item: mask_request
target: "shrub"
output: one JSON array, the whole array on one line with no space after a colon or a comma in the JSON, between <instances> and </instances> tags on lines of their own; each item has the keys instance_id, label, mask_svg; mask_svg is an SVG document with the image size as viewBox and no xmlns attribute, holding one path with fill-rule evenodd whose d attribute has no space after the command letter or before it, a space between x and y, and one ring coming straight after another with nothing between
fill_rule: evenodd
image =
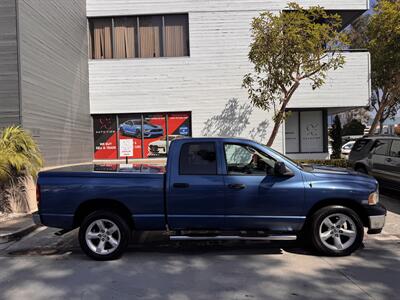
<instances>
[{"instance_id":1,"label":"shrub","mask_svg":"<svg viewBox=\"0 0 400 300\"><path fill-rule=\"evenodd\" d=\"M331 166L345 168L351 167L350 166L347 159L331 159L329 160L295 160L298 162L302 164L318 165Z\"/></svg>"},{"instance_id":2,"label":"shrub","mask_svg":"<svg viewBox=\"0 0 400 300\"><path fill-rule=\"evenodd\" d=\"M16 205L11 205L11 201L23 202L25 197L24 192L26 182L30 176L35 178L40 169L43 165L43 160L39 149L36 143L31 136L19 126L11 126L4 129L0 134L0 190L2 190L0 200L0 211L5 212L10 212L11 208L17 206L21 207L21 203Z\"/></svg>"}]
</instances>

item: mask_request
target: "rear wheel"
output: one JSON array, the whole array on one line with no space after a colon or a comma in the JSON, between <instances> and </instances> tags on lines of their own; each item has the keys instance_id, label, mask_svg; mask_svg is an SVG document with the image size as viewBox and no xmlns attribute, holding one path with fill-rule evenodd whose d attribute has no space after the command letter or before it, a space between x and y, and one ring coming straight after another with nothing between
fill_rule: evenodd
<instances>
[{"instance_id":1,"label":"rear wheel","mask_svg":"<svg viewBox=\"0 0 400 300\"><path fill-rule=\"evenodd\" d=\"M341 206L328 206L319 210L313 215L311 223L311 239L314 246L317 250L323 254L333 256L342 256L349 255L360 247L363 241L364 231L363 224L358 215L351 209Z\"/></svg>"},{"instance_id":2,"label":"rear wheel","mask_svg":"<svg viewBox=\"0 0 400 300\"><path fill-rule=\"evenodd\" d=\"M81 224L79 231L79 240L82 250L91 258L97 260L111 260L119 258L121 256L128 245L130 240L131 231L126 221L119 215L113 212L101 211L95 211L86 217Z\"/></svg>"}]
</instances>

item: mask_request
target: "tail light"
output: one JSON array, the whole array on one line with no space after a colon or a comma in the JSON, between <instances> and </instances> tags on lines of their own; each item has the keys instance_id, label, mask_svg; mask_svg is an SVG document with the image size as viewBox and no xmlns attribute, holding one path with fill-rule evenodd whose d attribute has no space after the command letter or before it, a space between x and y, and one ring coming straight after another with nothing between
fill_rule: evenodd
<instances>
[{"instance_id":1,"label":"tail light","mask_svg":"<svg viewBox=\"0 0 400 300\"><path fill-rule=\"evenodd\" d=\"M37 205L38 209L39 209L41 193L40 192L40 186L38 183L36 186L36 197Z\"/></svg>"}]
</instances>

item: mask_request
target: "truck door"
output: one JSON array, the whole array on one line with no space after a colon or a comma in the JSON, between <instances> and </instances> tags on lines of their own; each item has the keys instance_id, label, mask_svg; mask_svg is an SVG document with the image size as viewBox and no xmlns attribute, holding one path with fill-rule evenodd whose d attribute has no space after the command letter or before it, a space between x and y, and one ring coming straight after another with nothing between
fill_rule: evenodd
<instances>
[{"instance_id":1,"label":"truck door","mask_svg":"<svg viewBox=\"0 0 400 300\"><path fill-rule=\"evenodd\" d=\"M221 176L218 156L217 151L217 146L215 142L202 142L178 141L181 145L179 157L173 152L170 163L173 167L168 168L168 178L167 207L168 223L171 229L220 229L223 224L224 218L224 185L223 176Z\"/></svg>"},{"instance_id":2,"label":"truck door","mask_svg":"<svg viewBox=\"0 0 400 300\"><path fill-rule=\"evenodd\" d=\"M226 193L226 206L225 229L237 230L244 229L252 230L283 231L294 231L299 229L303 223L305 218L303 214L304 204L304 185L301 173L295 170L291 176L275 176L273 171L276 160L267 154L260 151L248 145L232 143L225 143L223 146L225 154L225 174L224 178Z\"/></svg>"},{"instance_id":3,"label":"truck door","mask_svg":"<svg viewBox=\"0 0 400 300\"><path fill-rule=\"evenodd\" d=\"M388 163L391 159L389 155L389 151L391 143L391 139L380 139L375 141L374 148L370 153L371 175L382 181L390 181L391 177L391 173L388 170Z\"/></svg>"}]
</instances>

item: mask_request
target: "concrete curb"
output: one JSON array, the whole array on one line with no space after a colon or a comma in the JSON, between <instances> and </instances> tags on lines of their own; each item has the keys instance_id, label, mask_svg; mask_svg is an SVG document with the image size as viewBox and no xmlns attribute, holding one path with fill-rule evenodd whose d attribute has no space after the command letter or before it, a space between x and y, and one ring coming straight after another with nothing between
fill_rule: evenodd
<instances>
[{"instance_id":1,"label":"concrete curb","mask_svg":"<svg viewBox=\"0 0 400 300\"><path fill-rule=\"evenodd\" d=\"M0 243L5 243L17 240L27 235L40 226L40 225L35 224L31 224L31 225L25 227L14 232L4 234L0 234Z\"/></svg>"}]
</instances>

